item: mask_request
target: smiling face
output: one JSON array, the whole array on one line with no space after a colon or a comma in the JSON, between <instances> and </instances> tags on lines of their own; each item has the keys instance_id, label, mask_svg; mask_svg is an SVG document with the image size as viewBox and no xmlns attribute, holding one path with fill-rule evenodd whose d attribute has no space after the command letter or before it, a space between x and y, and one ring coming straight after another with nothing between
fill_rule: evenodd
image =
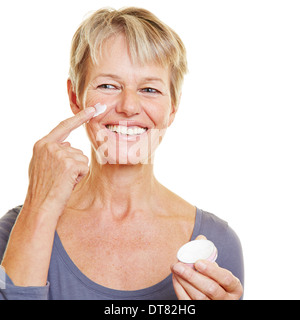
<instances>
[{"instance_id":1,"label":"smiling face","mask_svg":"<svg viewBox=\"0 0 300 320\"><path fill-rule=\"evenodd\" d=\"M102 54L97 65L90 64L86 80L85 107L99 105L106 105L106 110L91 120L87 125L87 131L100 163L117 163L128 164L145 163L150 159L164 134L166 129L173 121L175 114L175 109L171 102L170 83L170 73L168 69L156 64L141 65L132 63L125 37L121 34L110 38L106 41L102 49Z\"/></svg>"}]
</instances>

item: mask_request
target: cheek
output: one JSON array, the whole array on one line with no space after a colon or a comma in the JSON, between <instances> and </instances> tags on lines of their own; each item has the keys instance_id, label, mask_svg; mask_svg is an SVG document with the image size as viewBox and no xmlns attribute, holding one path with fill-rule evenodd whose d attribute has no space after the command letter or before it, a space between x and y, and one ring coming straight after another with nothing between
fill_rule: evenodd
<instances>
[{"instance_id":1,"label":"cheek","mask_svg":"<svg viewBox=\"0 0 300 320\"><path fill-rule=\"evenodd\" d=\"M102 124L101 126L102 120L106 115L109 109L110 108L107 108L104 113L97 116L93 118L87 123L85 125L86 132L91 143L93 148L96 149L99 147L99 133L103 132L104 128L104 127Z\"/></svg>"},{"instance_id":2,"label":"cheek","mask_svg":"<svg viewBox=\"0 0 300 320\"><path fill-rule=\"evenodd\" d=\"M156 113L154 113L155 118L156 117L158 125L159 124L160 124L159 128L164 129L168 127L169 126L170 118L171 114L172 116L172 105L170 97L165 97L165 98L158 107Z\"/></svg>"},{"instance_id":3,"label":"cheek","mask_svg":"<svg viewBox=\"0 0 300 320\"><path fill-rule=\"evenodd\" d=\"M152 119L158 129L164 129L168 127L169 126L170 116L170 110L166 108L165 109L161 108L160 107L159 112L157 111L152 113Z\"/></svg>"},{"instance_id":4,"label":"cheek","mask_svg":"<svg viewBox=\"0 0 300 320\"><path fill-rule=\"evenodd\" d=\"M85 126L86 132L91 143L95 148L97 141L96 143L97 131L95 129L94 125L92 123L93 119L91 120L90 121L90 122L85 124Z\"/></svg>"},{"instance_id":5,"label":"cheek","mask_svg":"<svg viewBox=\"0 0 300 320\"><path fill-rule=\"evenodd\" d=\"M104 94L99 91L96 89L91 89L87 91L87 92L85 104L86 107L94 106L99 103L104 104L108 105L107 106L111 105L116 104L117 98L117 96L112 94Z\"/></svg>"}]
</instances>

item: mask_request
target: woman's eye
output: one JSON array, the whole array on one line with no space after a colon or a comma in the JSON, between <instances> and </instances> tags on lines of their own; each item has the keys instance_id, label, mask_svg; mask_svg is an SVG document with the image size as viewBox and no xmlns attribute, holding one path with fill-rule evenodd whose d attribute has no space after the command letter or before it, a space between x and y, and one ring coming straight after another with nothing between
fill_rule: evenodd
<instances>
[{"instance_id":1,"label":"woman's eye","mask_svg":"<svg viewBox=\"0 0 300 320\"><path fill-rule=\"evenodd\" d=\"M117 88L113 85L107 84L104 84L100 85L96 88L107 89L115 89Z\"/></svg>"},{"instance_id":2,"label":"woman's eye","mask_svg":"<svg viewBox=\"0 0 300 320\"><path fill-rule=\"evenodd\" d=\"M159 93L159 91L153 88L145 88L141 90L144 92L149 93Z\"/></svg>"}]
</instances>

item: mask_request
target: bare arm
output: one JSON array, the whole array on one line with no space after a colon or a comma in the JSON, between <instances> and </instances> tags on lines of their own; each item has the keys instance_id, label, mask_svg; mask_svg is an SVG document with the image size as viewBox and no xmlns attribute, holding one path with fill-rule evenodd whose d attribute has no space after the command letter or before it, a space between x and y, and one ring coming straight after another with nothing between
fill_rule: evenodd
<instances>
[{"instance_id":1,"label":"bare arm","mask_svg":"<svg viewBox=\"0 0 300 320\"><path fill-rule=\"evenodd\" d=\"M95 111L95 108L89 108L80 112L73 117L63 121L46 136L35 144L31 161L29 168L29 184L26 198L22 209L12 230L5 254L1 264L16 286L43 286L46 284L56 226L59 218L63 211L76 185L88 172L88 158L83 155L82 151L72 148L68 142L63 142L72 131L91 119Z\"/></svg>"}]
</instances>

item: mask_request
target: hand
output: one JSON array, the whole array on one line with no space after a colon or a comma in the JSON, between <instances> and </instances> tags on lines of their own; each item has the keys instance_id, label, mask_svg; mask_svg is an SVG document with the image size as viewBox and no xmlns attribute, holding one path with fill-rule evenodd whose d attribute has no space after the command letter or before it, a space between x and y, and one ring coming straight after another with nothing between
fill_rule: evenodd
<instances>
[{"instance_id":1,"label":"hand","mask_svg":"<svg viewBox=\"0 0 300 320\"><path fill-rule=\"evenodd\" d=\"M242 296L243 290L242 286L238 278L237 278L228 270L219 267L217 263L204 260L198 260L194 266L195 270L182 262L178 262L172 266L173 278L173 286L178 299L183 300L238 300ZM201 236L196 239L205 238L204 236Z\"/></svg>"},{"instance_id":2,"label":"hand","mask_svg":"<svg viewBox=\"0 0 300 320\"><path fill-rule=\"evenodd\" d=\"M29 185L27 195L24 206L29 205L33 210L42 208L46 209L49 205L56 212L61 214L71 195L76 185L89 171L88 162L88 158L84 155L82 151L71 147L70 143L64 141L72 131L91 119L95 112L95 108L88 108L78 113L74 116L63 121L47 135L35 144L33 150L33 154L29 168Z\"/></svg>"}]
</instances>

